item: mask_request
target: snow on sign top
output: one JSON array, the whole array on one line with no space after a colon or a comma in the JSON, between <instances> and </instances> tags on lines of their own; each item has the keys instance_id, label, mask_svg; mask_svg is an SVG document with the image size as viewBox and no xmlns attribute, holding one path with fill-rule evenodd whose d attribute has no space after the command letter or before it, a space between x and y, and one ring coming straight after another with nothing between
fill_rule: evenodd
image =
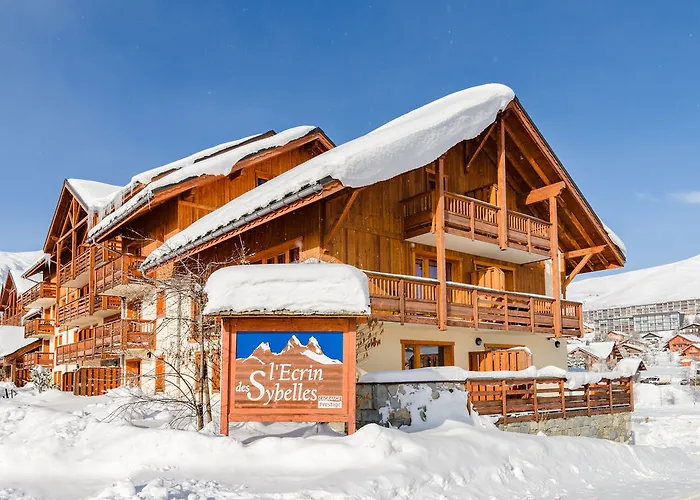
<instances>
[{"instance_id":1,"label":"snow on sign top","mask_svg":"<svg viewBox=\"0 0 700 500\"><path fill-rule=\"evenodd\" d=\"M513 90L502 84L487 84L460 91L434 101L391 121L367 134L328 151L280 175L235 199L217 210L205 216L174 236L148 256L143 266L146 270L191 247L206 241L225 228L240 226L258 211L274 205L306 188L316 186L328 179L339 180L344 186L357 188L377 183L418 168L434 160L461 141L473 139L494 122L497 116L515 97Z\"/></svg>"},{"instance_id":2,"label":"snow on sign top","mask_svg":"<svg viewBox=\"0 0 700 500\"><path fill-rule=\"evenodd\" d=\"M280 147L305 136L317 129L312 126L298 126L279 133L213 156L202 157L202 152L185 159L145 173L135 177L136 181L148 181L147 186L113 212L106 216L89 231L89 238L94 239L109 229L114 224L148 202L156 192L167 187L176 185L187 180L206 175L221 176L230 174L234 166L243 159L266 150ZM258 136L251 136L228 144L226 147L232 147ZM156 176L169 170L173 170L157 180L151 180ZM219 146L212 149L212 155L223 148ZM199 161L194 161L198 158L204 158Z\"/></svg>"},{"instance_id":3,"label":"snow on sign top","mask_svg":"<svg viewBox=\"0 0 700 500\"><path fill-rule=\"evenodd\" d=\"M299 315L344 316L362 316L370 314L370 305L367 276L355 267L342 264L310 263L297 264L239 265L217 270L208 280L205 289L209 300L203 313L210 315Z\"/></svg>"},{"instance_id":4,"label":"snow on sign top","mask_svg":"<svg viewBox=\"0 0 700 500\"><path fill-rule=\"evenodd\" d=\"M585 310L595 310L691 299L700 299L700 288L696 285L700 280L700 255L685 260L659 266L601 277L593 278L572 282L567 289L567 293L571 300L583 302Z\"/></svg>"}]
</instances>

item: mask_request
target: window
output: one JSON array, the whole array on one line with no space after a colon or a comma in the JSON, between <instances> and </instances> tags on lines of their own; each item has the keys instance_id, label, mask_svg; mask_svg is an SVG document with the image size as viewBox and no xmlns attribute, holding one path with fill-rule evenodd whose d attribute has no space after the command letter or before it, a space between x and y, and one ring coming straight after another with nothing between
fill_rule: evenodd
<instances>
[{"instance_id":1,"label":"window","mask_svg":"<svg viewBox=\"0 0 700 500\"><path fill-rule=\"evenodd\" d=\"M279 264L299 262L301 241L297 239L297 241L286 243L265 251L256 253L250 263L253 264Z\"/></svg>"},{"instance_id":2,"label":"window","mask_svg":"<svg viewBox=\"0 0 700 500\"><path fill-rule=\"evenodd\" d=\"M256 187L260 186L268 181L272 178L270 174L262 172L256 172L255 175L255 187Z\"/></svg>"},{"instance_id":3,"label":"window","mask_svg":"<svg viewBox=\"0 0 700 500\"><path fill-rule=\"evenodd\" d=\"M438 279L437 266L437 261L435 257L416 255L414 263L415 263L414 274L416 276L435 279ZM453 269L457 265L451 261L446 261L446 271L447 281L452 281L453 273Z\"/></svg>"},{"instance_id":4,"label":"window","mask_svg":"<svg viewBox=\"0 0 700 500\"><path fill-rule=\"evenodd\" d=\"M454 343L448 342L426 341L415 341L401 340L402 358L402 369L411 369L440 366L454 366Z\"/></svg>"}]
</instances>

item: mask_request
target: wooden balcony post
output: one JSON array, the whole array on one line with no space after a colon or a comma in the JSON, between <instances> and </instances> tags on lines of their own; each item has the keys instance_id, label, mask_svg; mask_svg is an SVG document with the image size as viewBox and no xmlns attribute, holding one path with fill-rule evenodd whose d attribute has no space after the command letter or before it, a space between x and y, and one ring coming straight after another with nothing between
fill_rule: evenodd
<instances>
[{"instance_id":1,"label":"wooden balcony post","mask_svg":"<svg viewBox=\"0 0 700 500\"><path fill-rule=\"evenodd\" d=\"M502 380L501 383L502 410L503 416L503 424L507 424L507 397L506 384L505 380Z\"/></svg>"},{"instance_id":2,"label":"wooden balcony post","mask_svg":"<svg viewBox=\"0 0 700 500\"><path fill-rule=\"evenodd\" d=\"M478 289L473 289L472 292L472 304L473 318L474 328L478 330L479 324L479 319L478 296Z\"/></svg>"},{"instance_id":3,"label":"wooden balcony post","mask_svg":"<svg viewBox=\"0 0 700 500\"><path fill-rule=\"evenodd\" d=\"M633 385L631 377L626 378L626 385L627 383L629 402L630 412L634 412L634 400L633 389Z\"/></svg>"},{"instance_id":4,"label":"wooden balcony post","mask_svg":"<svg viewBox=\"0 0 700 500\"><path fill-rule=\"evenodd\" d=\"M445 184L444 161L444 155L438 159L437 200L435 219L436 221L436 250L438 281L439 281L437 302L438 326L440 330L446 330L447 305L447 301L445 239Z\"/></svg>"},{"instance_id":5,"label":"wooden balcony post","mask_svg":"<svg viewBox=\"0 0 700 500\"><path fill-rule=\"evenodd\" d=\"M560 264L558 240L558 225L557 202L556 196L549 197L549 207L551 228L550 229L550 256L552 264L552 290L554 297L553 311L552 312L555 337L561 337L562 333L561 320L561 283Z\"/></svg>"},{"instance_id":6,"label":"wooden balcony post","mask_svg":"<svg viewBox=\"0 0 700 500\"><path fill-rule=\"evenodd\" d=\"M400 279L398 284L399 302L400 323L402 326L405 322L405 280Z\"/></svg>"},{"instance_id":7,"label":"wooden balcony post","mask_svg":"<svg viewBox=\"0 0 700 500\"><path fill-rule=\"evenodd\" d=\"M535 313L534 298L530 297L528 300L529 315L530 325L531 332L534 333L535 331Z\"/></svg>"},{"instance_id":8,"label":"wooden balcony post","mask_svg":"<svg viewBox=\"0 0 700 500\"><path fill-rule=\"evenodd\" d=\"M564 381L563 379L559 381L559 387L561 404L562 414L563 418L566 418L566 407L565 390Z\"/></svg>"},{"instance_id":9,"label":"wooden balcony post","mask_svg":"<svg viewBox=\"0 0 700 500\"><path fill-rule=\"evenodd\" d=\"M505 133L505 128L502 115L498 120L497 142L498 152L497 164L498 172L498 191L497 196L499 209L498 220L498 239L501 250L505 250L508 245L507 210L506 195L507 188L506 177Z\"/></svg>"},{"instance_id":10,"label":"wooden balcony post","mask_svg":"<svg viewBox=\"0 0 700 500\"><path fill-rule=\"evenodd\" d=\"M587 416L591 417L591 412L590 391L590 384L586 384L584 389L585 393L587 412Z\"/></svg>"},{"instance_id":11,"label":"wooden balcony post","mask_svg":"<svg viewBox=\"0 0 700 500\"><path fill-rule=\"evenodd\" d=\"M608 382L608 392L609 402L610 412L612 415L614 406L613 403L612 380L613 379L608 379L607 384Z\"/></svg>"},{"instance_id":12,"label":"wooden balcony post","mask_svg":"<svg viewBox=\"0 0 700 500\"><path fill-rule=\"evenodd\" d=\"M537 380L533 378L532 392L533 390L533 408L535 421L539 421L538 403L537 398Z\"/></svg>"}]
</instances>

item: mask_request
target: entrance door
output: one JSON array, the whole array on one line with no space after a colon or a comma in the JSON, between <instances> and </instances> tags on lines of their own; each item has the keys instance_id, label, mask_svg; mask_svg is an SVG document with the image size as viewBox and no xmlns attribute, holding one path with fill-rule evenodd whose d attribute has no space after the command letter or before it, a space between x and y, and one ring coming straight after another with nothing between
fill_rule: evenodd
<instances>
[{"instance_id":1,"label":"entrance door","mask_svg":"<svg viewBox=\"0 0 700 500\"><path fill-rule=\"evenodd\" d=\"M131 359L126 361L126 380L127 386L134 387L141 387L141 359Z\"/></svg>"},{"instance_id":2,"label":"entrance door","mask_svg":"<svg viewBox=\"0 0 700 500\"><path fill-rule=\"evenodd\" d=\"M477 269L477 286L498 290L505 290L506 286L506 281L505 272L501 269L497 267L487 267L489 268Z\"/></svg>"}]
</instances>

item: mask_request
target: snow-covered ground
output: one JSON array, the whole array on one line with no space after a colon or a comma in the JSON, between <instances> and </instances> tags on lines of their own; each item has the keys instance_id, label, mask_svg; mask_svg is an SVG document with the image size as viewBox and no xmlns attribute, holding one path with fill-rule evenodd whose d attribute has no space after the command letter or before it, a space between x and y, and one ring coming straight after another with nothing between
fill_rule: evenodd
<instances>
[{"instance_id":1,"label":"snow-covered ground","mask_svg":"<svg viewBox=\"0 0 700 500\"><path fill-rule=\"evenodd\" d=\"M107 419L122 402L116 395L82 399L56 391L39 394L23 388L14 399L0 399L0 499L46 498L253 499L442 499L569 498L578 499L655 498L692 498L700 489L700 459L677 448L629 446L587 438L549 437L502 433L490 425L453 412L446 421L443 414L427 429L410 433L368 425L349 437L338 436L325 426L282 424L244 424L232 431L232 438L167 428L172 415L162 408L130 415L128 419ZM640 433L647 428L639 424L640 438L664 446L682 438L677 434L671 438L663 429ZM645 394L645 402L652 403L653 395Z\"/></svg>"}]
</instances>

